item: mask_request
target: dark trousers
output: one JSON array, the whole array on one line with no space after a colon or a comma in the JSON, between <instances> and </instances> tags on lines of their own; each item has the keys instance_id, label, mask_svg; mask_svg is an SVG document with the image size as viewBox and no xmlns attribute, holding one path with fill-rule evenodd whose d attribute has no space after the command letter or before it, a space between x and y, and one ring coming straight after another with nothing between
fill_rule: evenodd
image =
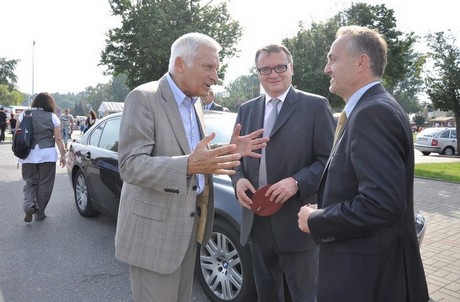
<instances>
[{"instance_id":1,"label":"dark trousers","mask_svg":"<svg viewBox=\"0 0 460 302\"><path fill-rule=\"evenodd\" d=\"M4 141L5 139L5 133L7 124L5 123L0 123L0 141Z\"/></svg>"},{"instance_id":2,"label":"dark trousers","mask_svg":"<svg viewBox=\"0 0 460 302\"><path fill-rule=\"evenodd\" d=\"M24 196L24 203L23 207L25 212L31 208L35 208L37 214L43 214L50 199L54 186L56 170L56 162L47 162L38 164L28 163L22 164L22 177L26 183L23 188Z\"/></svg>"},{"instance_id":3,"label":"dark trousers","mask_svg":"<svg viewBox=\"0 0 460 302\"><path fill-rule=\"evenodd\" d=\"M283 275L286 281L286 284L293 302L316 302L316 279L318 263L318 247L311 250L296 252L283 252L276 244L272 228L271 217L265 217L255 216L251 232L253 265L254 275L259 302L283 302L285 299Z\"/></svg>"}]
</instances>

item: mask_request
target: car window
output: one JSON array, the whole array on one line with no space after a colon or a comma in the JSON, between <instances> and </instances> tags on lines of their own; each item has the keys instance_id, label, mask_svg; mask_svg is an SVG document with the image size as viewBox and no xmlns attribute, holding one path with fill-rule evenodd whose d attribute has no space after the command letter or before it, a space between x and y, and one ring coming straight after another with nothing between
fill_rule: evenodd
<instances>
[{"instance_id":1,"label":"car window","mask_svg":"<svg viewBox=\"0 0 460 302\"><path fill-rule=\"evenodd\" d=\"M435 128L426 128L428 129L424 129L420 134L422 136L429 137L433 137L438 133L439 133L440 130Z\"/></svg>"},{"instance_id":2,"label":"car window","mask_svg":"<svg viewBox=\"0 0 460 302\"><path fill-rule=\"evenodd\" d=\"M451 133L450 138L455 139L457 138L457 135L456 130L452 130Z\"/></svg>"},{"instance_id":3,"label":"car window","mask_svg":"<svg viewBox=\"0 0 460 302\"><path fill-rule=\"evenodd\" d=\"M450 136L450 131L448 130L443 132L442 132L440 136L442 138L449 138Z\"/></svg>"},{"instance_id":4,"label":"car window","mask_svg":"<svg viewBox=\"0 0 460 302\"><path fill-rule=\"evenodd\" d=\"M93 130L88 141L88 144L94 146L98 146L100 137L105 123L101 123Z\"/></svg>"},{"instance_id":5,"label":"car window","mask_svg":"<svg viewBox=\"0 0 460 302\"><path fill-rule=\"evenodd\" d=\"M112 119L107 121L105 124L104 128L100 137L99 143L98 147L109 150L116 152L118 151L119 131L121 119L119 118L115 118L117 119Z\"/></svg>"}]
</instances>

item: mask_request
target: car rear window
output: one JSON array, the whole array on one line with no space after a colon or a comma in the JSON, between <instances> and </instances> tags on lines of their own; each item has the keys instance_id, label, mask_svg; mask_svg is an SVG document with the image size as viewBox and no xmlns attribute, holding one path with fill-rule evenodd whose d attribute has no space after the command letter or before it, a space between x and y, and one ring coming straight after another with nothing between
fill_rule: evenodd
<instances>
[{"instance_id":1,"label":"car rear window","mask_svg":"<svg viewBox=\"0 0 460 302\"><path fill-rule=\"evenodd\" d=\"M428 128L424 130L420 133L420 135L428 137L432 137L436 136L436 134L440 132L440 129L438 129Z\"/></svg>"}]
</instances>

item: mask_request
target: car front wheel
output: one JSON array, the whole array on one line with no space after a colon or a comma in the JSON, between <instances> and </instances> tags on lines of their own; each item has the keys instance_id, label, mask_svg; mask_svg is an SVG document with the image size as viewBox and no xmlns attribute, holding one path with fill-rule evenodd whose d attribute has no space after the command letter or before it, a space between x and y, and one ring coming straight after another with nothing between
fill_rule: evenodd
<instances>
[{"instance_id":1,"label":"car front wheel","mask_svg":"<svg viewBox=\"0 0 460 302\"><path fill-rule=\"evenodd\" d=\"M91 217L96 216L100 213L93 209L91 198L88 189L86 179L82 171L78 171L75 176L73 184L74 184L74 196L76 204L77 209L80 214L85 217Z\"/></svg>"},{"instance_id":2,"label":"car front wheel","mask_svg":"<svg viewBox=\"0 0 460 302\"><path fill-rule=\"evenodd\" d=\"M205 246L199 246L197 254L198 274L199 281L207 296L214 302L230 301L233 302L244 302L249 301L254 298L255 292L249 246L242 247L239 243L239 234L235 227L226 221L220 218L216 218L210 240Z\"/></svg>"}]
</instances>

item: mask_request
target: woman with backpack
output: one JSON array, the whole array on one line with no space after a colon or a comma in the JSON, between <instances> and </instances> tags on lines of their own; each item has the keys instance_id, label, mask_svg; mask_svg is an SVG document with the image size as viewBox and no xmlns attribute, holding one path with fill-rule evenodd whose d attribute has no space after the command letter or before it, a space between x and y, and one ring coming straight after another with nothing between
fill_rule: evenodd
<instances>
[{"instance_id":1,"label":"woman with backpack","mask_svg":"<svg viewBox=\"0 0 460 302\"><path fill-rule=\"evenodd\" d=\"M24 159L18 158L18 162L22 165L22 177L26 183L23 190L24 194L24 202L23 207L25 215L24 222L31 222L34 214L36 222L46 219L45 209L50 199L54 186L56 170L56 163L58 159L58 155L55 147L57 144L60 154L60 164L62 168L66 165L65 151L63 141L61 137L60 126L60 121L55 112L56 105L54 100L49 93L43 92L37 95L34 100L31 107L32 125L32 138L30 154ZM18 118L18 128L23 119L24 111Z\"/></svg>"}]
</instances>

